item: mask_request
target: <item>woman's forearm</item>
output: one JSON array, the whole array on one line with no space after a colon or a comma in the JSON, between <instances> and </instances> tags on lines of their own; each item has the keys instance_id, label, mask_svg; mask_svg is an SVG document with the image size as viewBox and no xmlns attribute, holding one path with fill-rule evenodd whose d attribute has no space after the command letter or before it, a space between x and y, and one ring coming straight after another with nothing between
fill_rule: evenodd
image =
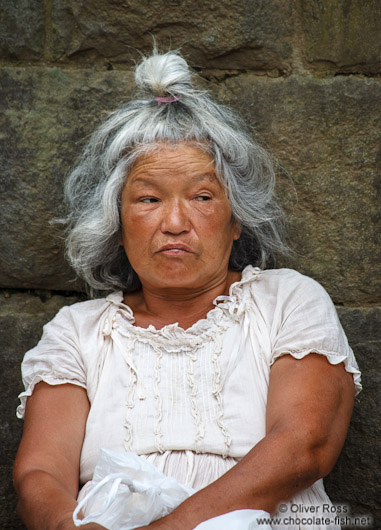
<instances>
[{"instance_id":1,"label":"woman's forearm","mask_svg":"<svg viewBox=\"0 0 381 530\"><path fill-rule=\"evenodd\" d=\"M288 433L279 433L270 434L258 444L233 468L213 483L192 496L179 506L173 513L149 527L160 529L169 527L173 530L191 530L203 521L231 511L242 509L260 509L273 513L281 502L291 499L297 492L307 488L319 478L319 465L313 454L303 453L303 449L293 443L292 438L288 438Z\"/></svg>"}]
</instances>

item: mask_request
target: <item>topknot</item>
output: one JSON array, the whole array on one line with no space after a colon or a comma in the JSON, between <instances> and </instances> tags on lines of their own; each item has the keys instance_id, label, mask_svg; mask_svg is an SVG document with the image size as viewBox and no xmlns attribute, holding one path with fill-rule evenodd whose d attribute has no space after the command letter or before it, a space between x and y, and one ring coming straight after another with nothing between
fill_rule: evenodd
<instances>
[{"instance_id":1,"label":"topknot","mask_svg":"<svg viewBox=\"0 0 381 530\"><path fill-rule=\"evenodd\" d=\"M149 97L172 96L182 96L193 92L191 74L187 63L177 52L169 52L164 54L155 54L149 57L145 57L135 70L135 82L140 92Z\"/></svg>"}]
</instances>

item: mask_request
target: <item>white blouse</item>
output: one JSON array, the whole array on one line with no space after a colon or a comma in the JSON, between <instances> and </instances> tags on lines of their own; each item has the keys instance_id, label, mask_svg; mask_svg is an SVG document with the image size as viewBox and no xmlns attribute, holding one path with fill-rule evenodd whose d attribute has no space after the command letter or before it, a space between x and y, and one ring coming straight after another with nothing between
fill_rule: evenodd
<instances>
[{"instance_id":1,"label":"white blouse","mask_svg":"<svg viewBox=\"0 0 381 530\"><path fill-rule=\"evenodd\" d=\"M52 385L70 383L86 388L91 405L80 462L80 480L82 485L90 481L102 447L117 451L132 451L147 458L163 472L196 489L206 486L228 470L265 436L265 416L270 367L276 359L288 353L299 360L311 352L325 355L331 364L344 362L346 370L353 374L357 392L361 389L359 369L329 296L317 282L290 269L262 270L249 266L242 272L242 280L231 285L229 296L219 296L214 302L215 306L206 317L184 331L176 322L158 329L152 326L142 328L135 326L132 310L123 303L123 292L113 293L105 299L92 300L62 308L54 319L45 326L42 338L38 345L26 354L22 366L25 388L17 414L23 418L26 399L40 380ZM300 493L289 503L321 506L330 502L320 480L307 490ZM305 528L300 524L293 526L288 523L287 528ZM339 528L333 524L314 528ZM86 494L86 485L79 496ZM280 523L272 528L284 528Z\"/></svg>"}]
</instances>

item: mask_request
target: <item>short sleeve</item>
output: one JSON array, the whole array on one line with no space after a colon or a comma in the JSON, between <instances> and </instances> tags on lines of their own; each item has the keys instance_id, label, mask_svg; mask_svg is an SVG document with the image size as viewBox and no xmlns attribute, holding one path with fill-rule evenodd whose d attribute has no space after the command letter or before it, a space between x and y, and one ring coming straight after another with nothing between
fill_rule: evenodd
<instances>
[{"instance_id":1,"label":"short sleeve","mask_svg":"<svg viewBox=\"0 0 381 530\"><path fill-rule=\"evenodd\" d=\"M290 275L285 287L279 294L276 311L277 317L274 321L273 343L271 365L282 355L289 354L295 358L300 359L311 353L323 354L328 360L333 365L343 362L347 371L353 374L357 394L361 389L361 375L353 352L349 345L345 334L332 301L327 293L321 285L312 279L293 271L295 275Z\"/></svg>"},{"instance_id":2,"label":"short sleeve","mask_svg":"<svg viewBox=\"0 0 381 530\"><path fill-rule=\"evenodd\" d=\"M41 381L54 385L69 383L86 388L86 375L83 361L79 352L77 331L71 315L69 307L63 307L49 323L44 326L42 336L37 346L26 353L21 366L23 383L26 390L19 395L21 403L17 410L17 417L24 418L26 399L32 395L35 385Z\"/></svg>"}]
</instances>

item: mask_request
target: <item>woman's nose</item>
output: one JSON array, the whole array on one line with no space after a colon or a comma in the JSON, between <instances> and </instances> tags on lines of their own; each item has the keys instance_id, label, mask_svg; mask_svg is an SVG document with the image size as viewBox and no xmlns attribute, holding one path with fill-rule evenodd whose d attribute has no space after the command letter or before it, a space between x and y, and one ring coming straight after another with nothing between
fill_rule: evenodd
<instances>
[{"instance_id":1,"label":"woman's nose","mask_svg":"<svg viewBox=\"0 0 381 530\"><path fill-rule=\"evenodd\" d=\"M179 201L172 201L166 205L163 212L163 216L161 226L162 233L163 232L179 235L178 234L190 231L191 226L188 209L186 205Z\"/></svg>"}]
</instances>

